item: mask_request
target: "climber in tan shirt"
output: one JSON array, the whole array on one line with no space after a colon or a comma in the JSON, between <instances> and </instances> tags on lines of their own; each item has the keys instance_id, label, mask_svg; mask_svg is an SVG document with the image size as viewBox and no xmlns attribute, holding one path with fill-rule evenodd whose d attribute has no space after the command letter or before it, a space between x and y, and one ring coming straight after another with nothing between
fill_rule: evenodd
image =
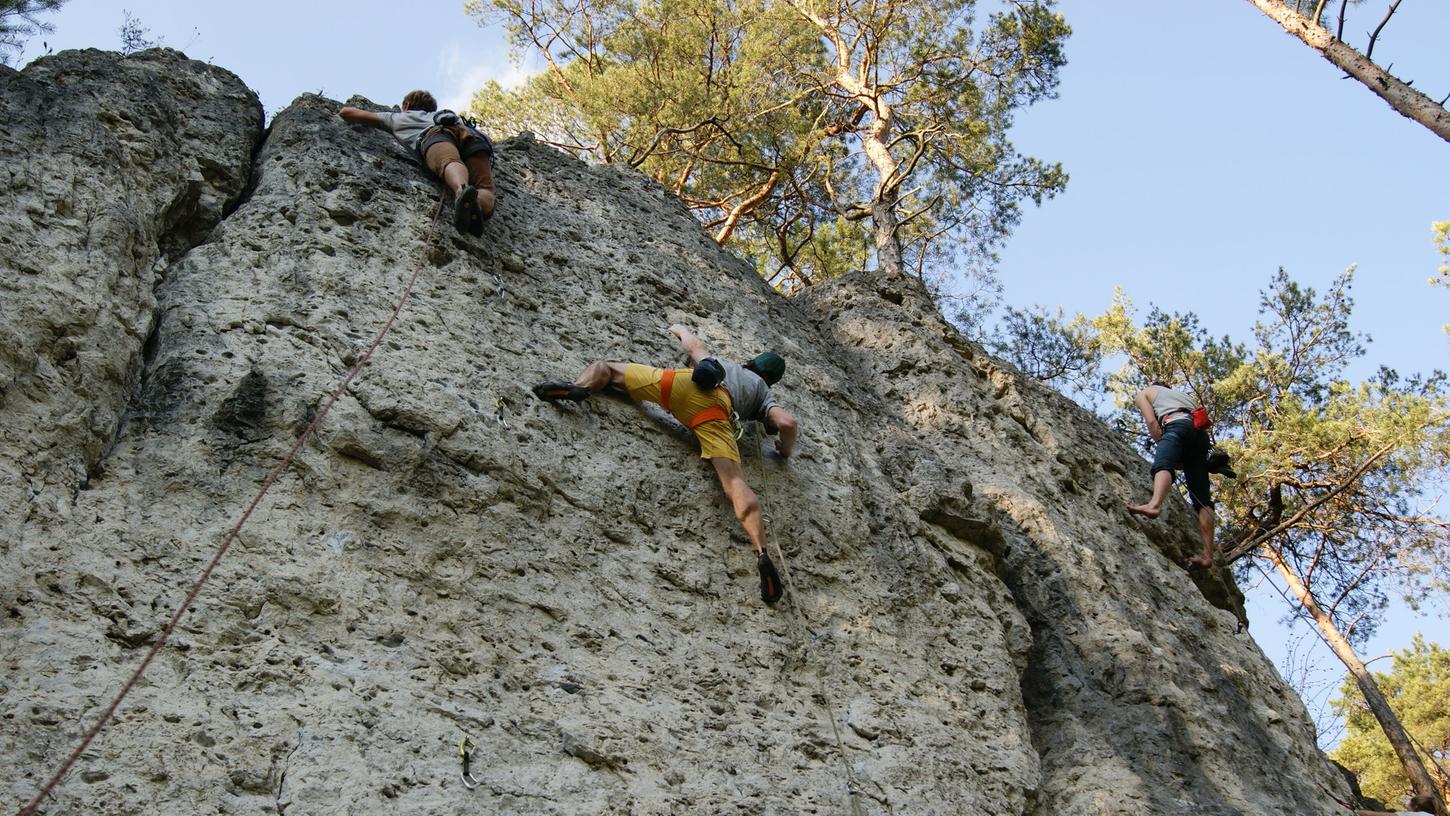
<instances>
[{"instance_id":1,"label":"climber in tan shirt","mask_svg":"<svg viewBox=\"0 0 1450 816\"><path fill-rule=\"evenodd\" d=\"M1159 517L1177 469L1183 469L1191 506L1195 509L1203 547L1202 552L1188 561L1189 569L1201 569L1213 566L1215 515L1207 462L1210 441L1206 432L1195 427L1193 413L1197 403L1188 395L1159 382L1136 393L1134 400L1152 438L1157 444L1151 469L1152 491L1149 501L1141 505L1126 504L1131 513L1151 518Z\"/></svg>"}]
</instances>

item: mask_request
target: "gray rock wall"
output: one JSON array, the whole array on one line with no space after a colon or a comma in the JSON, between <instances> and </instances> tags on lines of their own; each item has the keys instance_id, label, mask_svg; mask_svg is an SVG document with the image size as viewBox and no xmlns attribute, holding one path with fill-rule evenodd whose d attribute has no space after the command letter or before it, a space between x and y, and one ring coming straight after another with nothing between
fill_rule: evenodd
<instances>
[{"instance_id":1,"label":"gray rock wall","mask_svg":"<svg viewBox=\"0 0 1450 816\"><path fill-rule=\"evenodd\" d=\"M1120 502L1147 489L1146 464L1096 420L960 339L913 286L859 274L788 301L774 295L744 262L716 249L678 202L634 172L585 166L521 137L499 142L499 207L480 240L429 227L439 190L388 135L343 124L332 101L306 95L277 117L248 171L258 118L249 94L227 74L162 51L132 56L65 54L0 79L39 98L91 82L96 123L150 70L157 109L231 111L156 121L136 155L234 133L229 170L155 161L116 174L160 204L107 217L135 225L94 238L34 193L7 191L3 212L12 244L54 246L45 265L5 258L7 318L4 467L14 474L0 556L0 745L11 799L27 800L124 680L256 488L370 341L420 258L423 272L395 330L269 494L161 657L55 796L53 813L370 813L1333 814L1336 807L1317 787L1343 788L1316 750L1308 717L1230 613L1236 591L1219 576L1197 588L1173 562L1191 551L1196 533L1181 503L1161 523L1130 520ZM803 423L798 455L781 462L756 428L742 441L745 475L761 495L790 589L777 609L759 602L749 547L688 434L658 411L604 396L577 407L540 404L527 386L603 358L674 365L682 357L663 327L687 323L717 352L738 359L775 347L790 361L779 395ZM84 325L85 376L40 376L53 325ZM475 791L461 785L456 746L465 734L478 744ZM7 140L0 172L24 177L36 147ZM43 141L49 163L78 151L68 140ZM195 217L176 218L175 191L190 189ZM100 266L126 288L78 276Z\"/></svg>"},{"instance_id":2,"label":"gray rock wall","mask_svg":"<svg viewBox=\"0 0 1450 816\"><path fill-rule=\"evenodd\" d=\"M261 134L261 107L254 93L225 70L185 60L177 51L153 50L128 58L100 51L68 52L36 61L23 73L0 67L0 233L0 315L0 469L1 530L7 540L17 540L21 520L37 515L68 515L72 492L88 481L111 441L136 380L156 309L153 291L168 264L207 233L239 197L248 182L251 154Z\"/></svg>"}]
</instances>

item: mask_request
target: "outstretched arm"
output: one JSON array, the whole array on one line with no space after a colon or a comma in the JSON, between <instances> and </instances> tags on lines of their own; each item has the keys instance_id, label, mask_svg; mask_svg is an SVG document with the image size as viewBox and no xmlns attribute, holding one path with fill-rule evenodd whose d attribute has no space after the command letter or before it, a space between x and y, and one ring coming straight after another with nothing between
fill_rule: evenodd
<instances>
[{"instance_id":1,"label":"outstretched arm","mask_svg":"<svg viewBox=\"0 0 1450 816\"><path fill-rule=\"evenodd\" d=\"M701 341L685 327L679 324L670 325L668 330L676 336L681 347L689 356L692 361L696 363L710 355Z\"/></svg>"},{"instance_id":2,"label":"outstretched arm","mask_svg":"<svg viewBox=\"0 0 1450 816\"><path fill-rule=\"evenodd\" d=\"M766 414L770 424L778 430L779 436L776 442L776 451L783 458L788 458L793 450L797 437L798 431L797 420L789 411L779 406L773 406Z\"/></svg>"},{"instance_id":3,"label":"outstretched arm","mask_svg":"<svg viewBox=\"0 0 1450 816\"><path fill-rule=\"evenodd\" d=\"M383 120L377 113L345 105L338 113L341 118L351 123L363 124L378 128L386 127Z\"/></svg>"}]
</instances>

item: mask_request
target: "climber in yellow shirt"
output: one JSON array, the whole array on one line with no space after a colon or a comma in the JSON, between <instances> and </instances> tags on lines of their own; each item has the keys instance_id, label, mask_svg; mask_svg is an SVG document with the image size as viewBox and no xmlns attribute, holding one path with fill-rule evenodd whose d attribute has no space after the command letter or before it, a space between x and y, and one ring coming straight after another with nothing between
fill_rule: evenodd
<instances>
[{"instance_id":1,"label":"climber in yellow shirt","mask_svg":"<svg viewBox=\"0 0 1450 816\"><path fill-rule=\"evenodd\" d=\"M765 549L766 537L759 498L744 479L733 422L760 420L769 433L778 433L775 450L783 459L791 455L798 435L796 418L776 402L768 389L784 375L784 360L774 352L764 352L743 365L710 356L702 342L685 327L673 324L669 329L695 364L694 369L661 369L633 363L595 362L584 369L572 384L552 381L539 384L532 390L542 399L580 401L610 385L625 391L634 400L658 403L693 431L701 445L701 457L710 461L737 518L755 550L760 572L762 597L768 604L778 601L783 592L781 581Z\"/></svg>"}]
</instances>

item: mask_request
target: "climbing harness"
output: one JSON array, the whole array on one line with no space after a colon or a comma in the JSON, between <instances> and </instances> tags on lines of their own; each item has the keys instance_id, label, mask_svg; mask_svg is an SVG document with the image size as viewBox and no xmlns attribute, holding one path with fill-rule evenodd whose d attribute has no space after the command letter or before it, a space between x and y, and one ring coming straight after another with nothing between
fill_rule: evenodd
<instances>
[{"instance_id":1,"label":"climbing harness","mask_svg":"<svg viewBox=\"0 0 1450 816\"><path fill-rule=\"evenodd\" d=\"M470 790L477 788L481 782L470 773L470 766L473 750L477 746L466 734L459 743L459 752L462 766L461 779L465 787Z\"/></svg>"},{"instance_id":2,"label":"climbing harness","mask_svg":"<svg viewBox=\"0 0 1450 816\"><path fill-rule=\"evenodd\" d=\"M19 816L32 816L43 799L50 795L99 733L112 718L121 703L139 681L195 600L224 556L264 497L371 357L395 323L421 272L434 236L445 198L441 193L416 265L389 317L372 341L280 461L267 476L232 528L227 532L211 559L120 691L102 712L94 724L85 734L80 743L36 794L19 812Z\"/></svg>"},{"instance_id":3,"label":"climbing harness","mask_svg":"<svg viewBox=\"0 0 1450 816\"><path fill-rule=\"evenodd\" d=\"M1201 406L1192 409L1175 407L1170 409L1157 418L1160 426L1165 424L1169 417L1184 415L1192 421L1195 430L1206 431L1212 428L1212 422L1206 408Z\"/></svg>"},{"instance_id":4,"label":"climbing harness","mask_svg":"<svg viewBox=\"0 0 1450 816\"><path fill-rule=\"evenodd\" d=\"M708 422L727 422L732 423L731 433L738 423L731 419L735 412L725 414L725 410L718 406L712 406L707 409L701 409L692 416L686 417L683 424L689 426L692 431ZM670 410L670 391L674 389L674 376L677 372L672 368L667 368L660 376L660 403L664 410ZM741 439L737 434L734 439Z\"/></svg>"}]
</instances>

